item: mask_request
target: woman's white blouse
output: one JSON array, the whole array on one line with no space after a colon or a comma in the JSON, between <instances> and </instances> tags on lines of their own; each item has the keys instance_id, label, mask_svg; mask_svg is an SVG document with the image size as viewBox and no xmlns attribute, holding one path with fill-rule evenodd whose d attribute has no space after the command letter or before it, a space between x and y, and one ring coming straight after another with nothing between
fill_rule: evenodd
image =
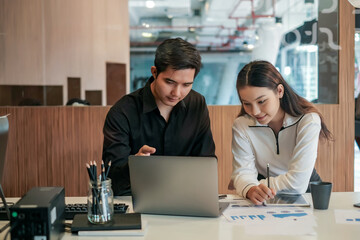
<instances>
[{"instance_id":1,"label":"woman's white blouse","mask_svg":"<svg viewBox=\"0 0 360 240\"><path fill-rule=\"evenodd\" d=\"M247 115L242 116L236 119L232 127L233 137L232 141L233 167L232 179L237 192L240 196L245 197L249 189L262 183L267 185L267 179L257 180L258 172L266 177L267 164L269 163L270 167L270 187L275 189L277 192L296 193L304 193L307 189L317 156L318 141L321 128L321 121L318 113L309 113L299 117L295 117L285 114L282 128L277 137L268 125L262 125L253 118Z\"/></svg>"}]
</instances>

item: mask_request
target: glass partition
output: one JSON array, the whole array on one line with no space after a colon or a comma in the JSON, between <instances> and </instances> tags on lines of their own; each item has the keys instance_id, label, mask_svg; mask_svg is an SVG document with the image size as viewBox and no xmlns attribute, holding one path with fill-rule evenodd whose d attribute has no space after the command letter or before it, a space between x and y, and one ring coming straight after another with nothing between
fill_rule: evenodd
<instances>
[{"instance_id":1,"label":"glass partition","mask_svg":"<svg viewBox=\"0 0 360 240\"><path fill-rule=\"evenodd\" d=\"M150 75L150 68L153 64L154 52L159 43L168 38L181 37L192 43L200 50L203 60L203 65L199 75L195 80L194 89L204 95L209 104L217 105L240 104L234 86L239 69L251 60L262 59L272 62L296 91L310 101L322 103L338 103L338 4L338 0L185 0L178 1L174 0L115 0L105 4L101 1L77 1L63 0L61 6L55 1L34 1L5 1L0 8L0 106L15 105L63 105L72 100L82 100L77 104L110 105L116 102L121 96L142 86ZM126 82L130 77L130 83Z\"/></svg>"},{"instance_id":2,"label":"glass partition","mask_svg":"<svg viewBox=\"0 0 360 240\"><path fill-rule=\"evenodd\" d=\"M129 0L130 29L131 91L142 87L150 75L150 68L153 64L155 48L166 38L181 37L192 43L200 50L203 61L203 66L195 80L193 89L204 95L208 104L218 105L239 104L235 86L237 74L244 65L252 60L262 59L272 62L298 94L315 103L338 103L338 35L338 7L337 0L322 1L313 0L230 0L225 3L221 0L206 1L202 0L172 1L168 0L149 1Z\"/></svg>"}]
</instances>

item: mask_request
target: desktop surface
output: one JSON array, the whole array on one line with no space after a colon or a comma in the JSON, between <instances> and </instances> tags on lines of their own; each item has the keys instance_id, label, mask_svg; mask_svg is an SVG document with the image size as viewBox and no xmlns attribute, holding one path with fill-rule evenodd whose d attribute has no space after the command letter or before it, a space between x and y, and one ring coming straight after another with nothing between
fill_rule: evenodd
<instances>
[{"instance_id":1,"label":"desktop surface","mask_svg":"<svg viewBox=\"0 0 360 240\"><path fill-rule=\"evenodd\" d=\"M299 235L295 236L269 235L252 235L246 234L243 226L230 223L222 216L217 218L195 217L174 216L142 214L142 219L147 222L148 227L145 236L141 237L126 237L122 236L121 239L126 240L142 239L151 240L166 240L170 239L175 240L181 240L185 239L190 240L231 240L235 239L270 240L290 240L294 239L325 240L332 240L345 239L343 240L359 239L360 233L360 229L359 225L341 224L335 224L334 209L359 209L352 207L354 203L360 202L360 192L332 192L328 210L314 210L313 213L316 219L317 227L315 227L316 235L312 236L305 236ZM129 212L132 212L131 197L116 197L114 202L122 202L129 205ZM66 197L66 203L71 203L86 202L86 197ZM67 232L62 239L64 240L69 239L94 239L94 237L81 237ZM309 193L305 195L311 203L311 197ZM0 239L4 239L5 233L0 233ZM106 239L117 239L120 237L106 237ZM0 222L1 227L7 222ZM11 201L16 201L16 199L8 198Z\"/></svg>"}]
</instances>

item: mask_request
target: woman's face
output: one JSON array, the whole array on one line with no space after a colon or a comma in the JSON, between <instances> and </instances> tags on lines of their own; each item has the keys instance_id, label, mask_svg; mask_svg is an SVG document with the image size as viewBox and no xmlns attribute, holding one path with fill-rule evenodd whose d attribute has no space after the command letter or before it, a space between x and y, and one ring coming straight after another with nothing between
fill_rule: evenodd
<instances>
[{"instance_id":1,"label":"woman's face","mask_svg":"<svg viewBox=\"0 0 360 240\"><path fill-rule=\"evenodd\" d=\"M283 96L284 92L284 88L282 84L279 84L275 90L270 89L266 87L262 87L246 86L239 90L239 95L245 111L247 114L255 118L260 124L267 125L272 122L282 121L283 117L283 111L280 106L280 100Z\"/></svg>"}]
</instances>

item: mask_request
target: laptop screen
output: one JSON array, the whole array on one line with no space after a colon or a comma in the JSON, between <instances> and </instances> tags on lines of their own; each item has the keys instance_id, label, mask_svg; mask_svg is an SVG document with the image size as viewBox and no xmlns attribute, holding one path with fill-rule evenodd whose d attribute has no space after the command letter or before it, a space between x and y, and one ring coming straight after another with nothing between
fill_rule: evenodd
<instances>
[{"instance_id":1,"label":"laptop screen","mask_svg":"<svg viewBox=\"0 0 360 240\"><path fill-rule=\"evenodd\" d=\"M2 181L4 169L6 154L7 145L8 137L9 124L8 121L7 116L0 116L0 183L1 185Z\"/></svg>"},{"instance_id":2,"label":"laptop screen","mask_svg":"<svg viewBox=\"0 0 360 240\"><path fill-rule=\"evenodd\" d=\"M134 211L140 213L163 214L177 215L200 216L216 217L220 215L218 196L218 180L217 159L213 157L168 156L152 155L154 156L129 156L129 165L133 205Z\"/></svg>"}]
</instances>

